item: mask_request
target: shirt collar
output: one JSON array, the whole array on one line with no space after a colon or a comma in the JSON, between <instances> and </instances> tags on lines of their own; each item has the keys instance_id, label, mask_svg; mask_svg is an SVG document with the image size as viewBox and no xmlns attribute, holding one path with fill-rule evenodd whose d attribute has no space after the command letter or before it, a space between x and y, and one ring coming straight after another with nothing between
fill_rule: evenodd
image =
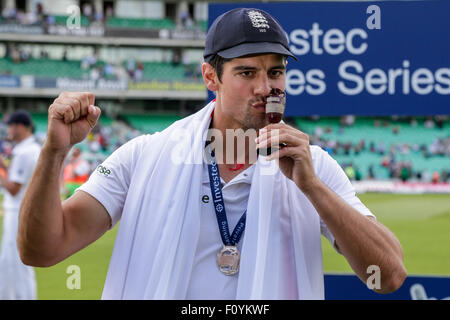
<instances>
[{"instance_id":1,"label":"shirt collar","mask_svg":"<svg viewBox=\"0 0 450 320\"><path fill-rule=\"evenodd\" d=\"M236 183L244 183L251 184L252 179L253 177L254 169L256 164L253 164L248 168L241 172L230 181L226 184L228 185ZM202 182L208 184L209 184L209 175L207 165L206 163L203 163L203 178ZM221 177L221 181L223 185L225 182Z\"/></svg>"}]
</instances>

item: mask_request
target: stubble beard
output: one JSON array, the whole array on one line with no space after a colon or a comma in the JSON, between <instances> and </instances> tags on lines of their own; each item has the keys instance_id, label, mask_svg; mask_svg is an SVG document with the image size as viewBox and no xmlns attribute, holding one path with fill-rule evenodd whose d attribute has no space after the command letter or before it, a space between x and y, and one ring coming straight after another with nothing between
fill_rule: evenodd
<instances>
[{"instance_id":1,"label":"stubble beard","mask_svg":"<svg viewBox=\"0 0 450 320\"><path fill-rule=\"evenodd\" d=\"M246 110L246 112L242 121L241 120L242 129L245 131L251 129L256 130L257 133L261 128L262 128L268 125L268 121L267 121L264 113L259 113L255 114L251 112L251 106L249 106Z\"/></svg>"},{"instance_id":2,"label":"stubble beard","mask_svg":"<svg viewBox=\"0 0 450 320\"><path fill-rule=\"evenodd\" d=\"M247 162L252 163L256 162L257 156L256 151L253 146L249 149L253 142L249 140L255 139L258 135L259 129L265 127L268 123L265 116L265 113L259 112L255 113L252 106L248 105L243 114L244 115L239 116L239 120L235 118L235 120L239 125L240 129L234 129L233 133L242 138L241 143L237 142L235 137L233 146L226 145L226 155L233 155L237 157L237 162L242 163ZM228 138L224 137L224 141ZM248 153L248 156L245 155Z\"/></svg>"}]
</instances>

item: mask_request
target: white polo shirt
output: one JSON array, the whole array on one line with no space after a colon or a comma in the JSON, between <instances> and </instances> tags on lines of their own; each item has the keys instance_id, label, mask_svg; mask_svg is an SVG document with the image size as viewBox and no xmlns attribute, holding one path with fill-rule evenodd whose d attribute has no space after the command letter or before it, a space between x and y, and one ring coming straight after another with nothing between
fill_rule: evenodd
<instances>
[{"instance_id":1,"label":"white polo shirt","mask_svg":"<svg viewBox=\"0 0 450 320\"><path fill-rule=\"evenodd\" d=\"M237 281L238 275L229 276L225 275L219 271L216 260L216 256L223 244L219 230L216 215L212 202L212 198L208 171L206 163L203 167L202 187L201 204L202 211L201 214L201 219L200 233L191 276L190 284L188 288L186 299L236 299ZM229 228L230 235L247 207L248 198L250 193L250 187L255 166L253 165L240 173L226 184L221 177L222 187L222 191ZM244 234L243 234L237 246L241 252Z\"/></svg>"},{"instance_id":2,"label":"white polo shirt","mask_svg":"<svg viewBox=\"0 0 450 320\"><path fill-rule=\"evenodd\" d=\"M19 210L21 201L23 197L26 187L31 178L34 169L36 165L40 153L41 147L35 140L34 136L30 136L19 143L15 146L12 152L12 160L8 170L8 180L18 183L22 185L19 192L13 196L9 192L5 191L3 203L4 210Z\"/></svg>"},{"instance_id":3,"label":"white polo shirt","mask_svg":"<svg viewBox=\"0 0 450 320\"><path fill-rule=\"evenodd\" d=\"M200 232L186 295L185 299L236 299L239 274L232 276L226 276L220 272L216 263L216 256L223 245L219 230L215 211L213 207L207 165L203 163L202 174L202 191L198 200L201 205ZM96 198L104 205L111 217L113 225L120 220L125 200L127 196L131 177L134 173L137 159L145 159L145 156L140 156L140 150L139 146L145 142L146 137L142 136L129 142L112 154L91 176L88 182L78 189L87 192ZM251 166L223 186L222 190L230 232L231 233L245 210L246 210L255 166ZM355 194L352 186L343 172L337 174L335 166L330 157L316 157L320 163L315 163L315 167L320 171L320 178L329 185L348 203L364 215L372 215L370 211L364 206ZM283 236L288 247L283 252L286 263L290 264L283 276L284 281L292 280L292 292L285 293L286 298L297 295L294 253L292 235L287 234ZM334 245L334 237L321 220L321 233L328 238L330 242ZM136 232L132 224L120 225L131 233ZM324 151L317 147L311 147L313 156ZM245 235L245 230L237 247L242 253L242 245ZM283 221L282 225L292 223L289 221ZM110 176L106 169L115 173ZM149 184L141 186L148 189ZM164 181L159 187L164 188ZM288 219L287 215L279 218ZM132 291L131 287L126 289Z\"/></svg>"},{"instance_id":4,"label":"white polo shirt","mask_svg":"<svg viewBox=\"0 0 450 320\"><path fill-rule=\"evenodd\" d=\"M187 300L206 299L218 300L223 299L231 300L236 299L237 286L238 282L238 274L230 276L225 275L219 271L216 260L216 256L223 245L214 208L212 204L212 198L207 164L203 164L203 172L201 202L201 220L200 233L191 276L186 298ZM222 190L230 233L231 234L247 207L251 184L255 166L253 165L240 173L227 183L221 178L222 186ZM321 219L321 232L334 246L334 237ZM245 230L237 246L240 252L242 252L242 240L245 234ZM368 211L363 211L366 215L370 215ZM293 247L289 251L294 254Z\"/></svg>"}]
</instances>

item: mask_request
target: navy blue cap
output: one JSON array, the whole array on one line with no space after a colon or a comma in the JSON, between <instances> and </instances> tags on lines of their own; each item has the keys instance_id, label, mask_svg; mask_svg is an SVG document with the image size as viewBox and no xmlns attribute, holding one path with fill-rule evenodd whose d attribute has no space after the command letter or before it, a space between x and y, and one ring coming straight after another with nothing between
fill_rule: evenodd
<instances>
[{"instance_id":1,"label":"navy blue cap","mask_svg":"<svg viewBox=\"0 0 450 320\"><path fill-rule=\"evenodd\" d=\"M229 11L219 16L212 24L207 33L204 54L204 61L209 62L216 54L224 58L230 59L254 54L271 53L277 53L297 59L290 50L286 33L276 19L266 12L260 9L248 8L238 8Z\"/></svg>"},{"instance_id":2,"label":"navy blue cap","mask_svg":"<svg viewBox=\"0 0 450 320\"><path fill-rule=\"evenodd\" d=\"M8 118L7 123L8 125L15 124L22 124L27 127L31 127L33 126L32 119L30 115L27 111L23 110L18 110L10 115Z\"/></svg>"}]
</instances>

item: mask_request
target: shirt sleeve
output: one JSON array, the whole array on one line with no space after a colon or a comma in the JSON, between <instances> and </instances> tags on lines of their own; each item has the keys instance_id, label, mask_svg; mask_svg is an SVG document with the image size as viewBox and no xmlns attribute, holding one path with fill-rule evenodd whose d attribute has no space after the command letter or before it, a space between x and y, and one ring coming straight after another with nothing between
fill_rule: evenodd
<instances>
[{"instance_id":1,"label":"shirt sleeve","mask_svg":"<svg viewBox=\"0 0 450 320\"><path fill-rule=\"evenodd\" d=\"M368 216L375 217L372 213L360 200L357 196L354 188L347 176L336 160L331 157L327 152L323 151L320 147L315 146L311 148L318 148L312 152L315 156L316 168L316 172L321 180L325 184L345 201L363 215ZM327 238L336 250L340 253L337 249L335 243L335 238L321 218L320 223L321 233Z\"/></svg>"},{"instance_id":2,"label":"shirt sleeve","mask_svg":"<svg viewBox=\"0 0 450 320\"><path fill-rule=\"evenodd\" d=\"M77 189L86 192L98 200L104 206L111 218L112 224L111 228L120 220L125 201L127 195L132 174L136 163L144 144L151 135L142 135L127 142L111 154L103 163L98 166L90 176L87 182Z\"/></svg>"}]
</instances>

